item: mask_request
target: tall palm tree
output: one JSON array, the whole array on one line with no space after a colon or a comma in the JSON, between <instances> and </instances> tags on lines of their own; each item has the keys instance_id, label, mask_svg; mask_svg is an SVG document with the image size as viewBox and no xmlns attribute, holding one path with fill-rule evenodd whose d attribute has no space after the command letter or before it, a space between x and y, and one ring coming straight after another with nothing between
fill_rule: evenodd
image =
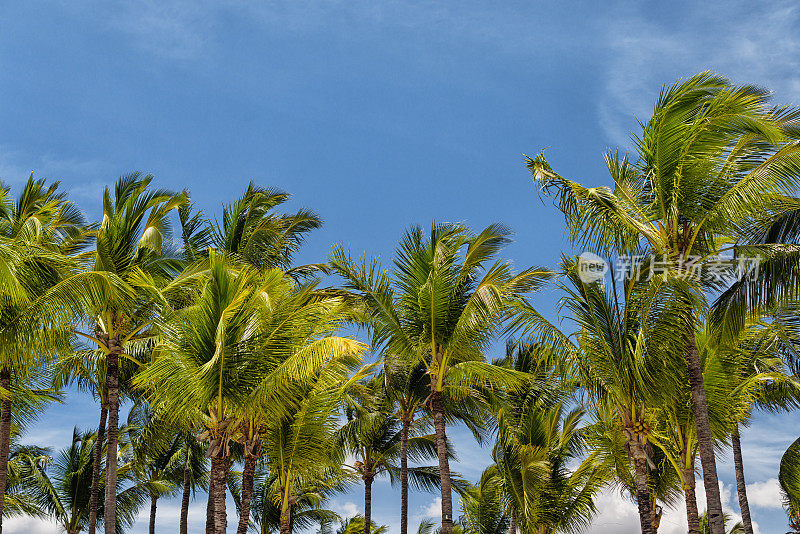
<instances>
[{"instance_id":1,"label":"tall palm tree","mask_svg":"<svg viewBox=\"0 0 800 534\"><path fill-rule=\"evenodd\" d=\"M794 207L794 203L788 198L800 183L800 146L796 142L797 110L783 107L768 108L768 91L751 85L735 86L726 79L706 71L662 90L650 120L642 124L642 132L635 140L637 158L634 162L611 152L605 157L614 187L585 187L554 172L542 153L528 160L528 167L545 194L554 194L558 208L565 214L570 235L576 244L627 255L650 253L658 262L666 262L679 272L702 271L719 263L715 255L725 250L725 242L741 241L765 226L767 220ZM714 448L697 349L694 343L693 328L686 330L685 355L691 383L692 400L712 534L724 534ZM766 244L732 248L740 254L786 255L780 246ZM720 289L721 283L713 277L685 277L696 282L686 289L701 294L707 288ZM724 306L730 313L743 311L746 298L738 298ZM697 306L686 308L687 321L697 321ZM793 269L784 269L787 279L794 281Z\"/></svg>"},{"instance_id":2,"label":"tall palm tree","mask_svg":"<svg viewBox=\"0 0 800 534\"><path fill-rule=\"evenodd\" d=\"M58 181L48 186L44 180L35 180L32 174L23 187L18 198L13 199L8 188L0 183L0 242L3 252L0 256L0 274L2 281L0 292L0 385L3 395L0 405L0 533L2 529L2 514L7 481L7 466L11 441L12 405L15 388L13 381L24 383L32 371L49 365L54 355L53 348L68 348L68 336L64 335L64 324L43 312L41 307L35 305L48 290L75 270L75 264L68 258L85 246L88 229L81 213L58 189Z\"/></svg>"},{"instance_id":3,"label":"tall palm tree","mask_svg":"<svg viewBox=\"0 0 800 534\"><path fill-rule=\"evenodd\" d=\"M290 195L277 189L259 187L251 182L241 197L231 204L223 207L222 219L214 223L209 229L208 242L215 250L228 252L231 259L260 269L280 269L293 276L305 276L325 268L321 265L293 266L293 259L310 232L322 226L322 220L315 213L307 209L301 209L292 214L278 213L274 209L289 200Z\"/></svg>"},{"instance_id":4,"label":"tall palm tree","mask_svg":"<svg viewBox=\"0 0 800 534\"><path fill-rule=\"evenodd\" d=\"M322 532L333 523L340 520L338 515L325 507L326 500L332 495L346 490L352 480L350 476L339 468L328 466L321 466L315 475L305 477L292 491L294 497L289 520L291 526L306 529L315 524L320 524ZM270 472L265 461L258 464L256 475L256 489L254 493L251 511L256 530L260 534L271 534L281 528L280 477Z\"/></svg>"},{"instance_id":5,"label":"tall palm tree","mask_svg":"<svg viewBox=\"0 0 800 534\"><path fill-rule=\"evenodd\" d=\"M372 330L373 346L402 357L412 363L423 362L430 377L430 404L436 436L442 499L442 533L451 534L453 529L452 493L446 434L445 390L452 398L462 397L477 384L498 385L515 381L513 372L487 364L484 352L500 329L510 310L509 302L522 300L525 294L537 288L551 276L548 270L531 268L514 275L510 263L494 260L500 250L509 240L509 229L494 223L476 235L460 224L433 224L427 237L420 227L414 227L407 232L398 247L393 272L382 269L377 260L355 262L342 247L336 247L331 256L331 266L345 281L346 288L356 293Z\"/></svg>"},{"instance_id":6,"label":"tall palm tree","mask_svg":"<svg viewBox=\"0 0 800 534\"><path fill-rule=\"evenodd\" d=\"M267 424L265 434L265 459L276 488L273 499L279 510L279 530L281 534L291 534L294 524L296 507L314 480L329 478L340 485L346 482L339 473L344 459L341 448L335 446L336 412L344 394L353 382L363 376L358 373L348 381L347 371L340 366L335 366L322 373L306 393L301 396L296 408L286 415L270 420Z\"/></svg>"},{"instance_id":7,"label":"tall palm tree","mask_svg":"<svg viewBox=\"0 0 800 534\"><path fill-rule=\"evenodd\" d=\"M83 256L88 271L61 281L46 295L59 302L48 309L55 317L68 313L81 313L89 332L76 329L75 333L97 346L105 355L107 403L107 438L106 471L109 478L105 486L104 511L105 534L115 534L120 388L120 360L133 360L131 347L145 343L155 332L151 326L167 302L161 290L177 273L180 267L178 260L164 254L164 243L170 236L169 213L186 202L186 195L150 188L153 177L135 173L120 178L113 191L105 189L103 199L103 218L95 234L96 248Z\"/></svg>"}]
</instances>

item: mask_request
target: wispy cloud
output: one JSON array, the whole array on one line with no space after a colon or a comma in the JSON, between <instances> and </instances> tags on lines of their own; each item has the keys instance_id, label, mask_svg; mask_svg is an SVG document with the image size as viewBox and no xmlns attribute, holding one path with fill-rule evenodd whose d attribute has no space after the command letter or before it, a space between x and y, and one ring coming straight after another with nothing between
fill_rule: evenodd
<instances>
[{"instance_id":1,"label":"wispy cloud","mask_svg":"<svg viewBox=\"0 0 800 534\"><path fill-rule=\"evenodd\" d=\"M800 41L796 29L800 21L800 8L793 2L784 1L756 5L751 2L702 2L685 6L687 12L668 26L641 11L639 5L628 11L614 9L606 24L606 45L609 49L603 93L598 104L599 120L609 139L613 144L627 146L630 131L636 124L634 118L646 119L661 86L703 70L711 69L730 77L736 82L760 84L774 90L778 101L800 103Z\"/></svg>"}]
</instances>

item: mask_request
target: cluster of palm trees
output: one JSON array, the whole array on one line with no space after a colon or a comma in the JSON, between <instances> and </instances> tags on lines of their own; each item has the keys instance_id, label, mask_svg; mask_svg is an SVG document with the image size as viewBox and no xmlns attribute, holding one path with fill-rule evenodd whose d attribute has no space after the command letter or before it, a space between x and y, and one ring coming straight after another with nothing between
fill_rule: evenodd
<instances>
[{"instance_id":1,"label":"cluster of palm trees","mask_svg":"<svg viewBox=\"0 0 800 534\"><path fill-rule=\"evenodd\" d=\"M55 185L31 177L14 199L5 187L0 192L0 519L19 513L47 517L69 533L124 532L148 504L150 533L155 533L159 498L181 495L180 533L188 533L189 504L196 490L207 494L206 533L227 532L229 497L235 504L237 534L299 531L384 533L372 513L373 481L386 476L400 487L400 532L409 533L409 489L441 492L441 533L575 533L591 525L597 492L614 486L638 505L642 533L657 533L664 509L684 500L688 532L726 533L715 455L731 446L742 521L733 531L753 534L739 434L756 410L793 410L800 400L798 380L800 228L800 110L770 106L766 91L703 73L665 88L634 141L635 154L605 156L613 187L586 187L555 172L541 153L527 161L539 194L553 198L574 244L612 263L647 257L638 267L587 279L581 258L565 254L557 268L532 267L518 270L500 256L512 233L499 223L476 232L461 224L439 223L407 230L389 267L336 245L325 263L295 266L296 252L321 221L312 211L278 212L288 194L252 185L214 221L195 208L186 193L154 188L151 176L127 175L104 192L102 221L91 224ZM66 387L90 393L100 404L97 430L74 432L71 445L59 452L20 444L20 436L49 403L61 401ZM446 433L452 424L469 428L479 443L491 445L492 463L473 485L449 468L456 452ZM800 440L784 455L779 474L792 529L800 530ZM332 495L361 486L364 492L363 515L343 519L325 507ZM549 316L536 310L531 295L544 286L555 288L561 305ZM695 491L698 457L708 511L701 515ZM759 267L744 277L732 267L744 257ZM720 277L720 253L733 255L726 274ZM507 348L501 358L488 356L504 341ZM426 520L416 530L430 533L436 526ZM366 332L364 341L342 332Z\"/></svg>"}]
</instances>

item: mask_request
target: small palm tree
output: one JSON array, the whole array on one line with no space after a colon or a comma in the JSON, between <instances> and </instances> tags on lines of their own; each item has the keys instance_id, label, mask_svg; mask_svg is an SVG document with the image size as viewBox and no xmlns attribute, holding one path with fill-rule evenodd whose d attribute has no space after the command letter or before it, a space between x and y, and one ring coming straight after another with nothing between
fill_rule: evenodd
<instances>
[{"instance_id":1,"label":"small palm tree","mask_svg":"<svg viewBox=\"0 0 800 534\"><path fill-rule=\"evenodd\" d=\"M783 456L780 463L779 476L779 483L783 494L785 507L789 516L789 523L794 532L800 532L800 438L792 443Z\"/></svg>"},{"instance_id":2,"label":"small palm tree","mask_svg":"<svg viewBox=\"0 0 800 534\"><path fill-rule=\"evenodd\" d=\"M290 514L290 525L304 530L315 524L320 524L320 533L331 533L330 526L341 519L338 515L325 507L326 500L332 495L346 490L352 481L350 476L339 468L324 465L314 474L300 480L293 490L294 500ZM253 497L252 510L253 522L259 534L272 534L281 528L280 478L269 471L266 462L260 462L256 474L256 490Z\"/></svg>"},{"instance_id":3,"label":"small palm tree","mask_svg":"<svg viewBox=\"0 0 800 534\"><path fill-rule=\"evenodd\" d=\"M133 467L131 475L135 482L146 489L150 502L149 533L154 534L158 498L172 495L177 491L184 476L184 460L183 449L184 439L180 432L176 433L174 428L157 419L144 402L138 402L132 409L128 417L128 425L131 429L130 442L131 463Z\"/></svg>"},{"instance_id":4,"label":"small palm tree","mask_svg":"<svg viewBox=\"0 0 800 534\"><path fill-rule=\"evenodd\" d=\"M510 231L499 224L491 225L476 235L458 224L433 224L427 237L420 227L414 227L406 233L397 250L394 269L391 273L381 268L377 260L356 262L339 246L331 254L331 266L345 281L346 288L359 296L364 315L372 330L373 346L414 363L423 362L430 377L430 403L436 438L441 481L443 534L451 534L453 530L452 486L447 449L445 391L454 399L465 398L476 384L498 386L516 381L513 372L487 364L484 352L501 328L511 309L510 302L518 301L550 278L551 273L543 269L529 269L515 275L509 263L494 260L499 251L509 240Z\"/></svg>"},{"instance_id":5,"label":"small palm tree","mask_svg":"<svg viewBox=\"0 0 800 534\"><path fill-rule=\"evenodd\" d=\"M394 415L401 422L399 459L400 463L401 515L400 534L408 534L408 440L412 432L416 433L422 428L428 427L430 419L420 421L419 416L426 408L426 403L430 388L430 377L423 362L410 363L402 358L385 355L383 359L383 373L379 376L383 378L383 392L396 408Z\"/></svg>"},{"instance_id":6,"label":"small palm tree","mask_svg":"<svg viewBox=\"0 0 800 534\"><path fill-rule=\"evenodd\" d=\"M67 534L80 534L88 525L91 497L93 454L95 435L87 433L82 433L75 429L71 445L62 451L53 459L40 455L28 455L20 467L21 477L20 483L42 511L58 523ZM117 527L120 531L133 525L147 493L145 488L140 485L134 484L117 495ZM118 481L130 481L131 464L120 465ZM103 512L103 502L99 502L100 511Z\"/></svg>"},{"instance_id":7,"label":"small palm tree","mask_svg":"<svg viewBox=\"0 0 800 534\"><path fill-rule=\"evenodd\" d=\"M378 525L372 521L368 530L366 526L367 523L365 517L356 514L356 516L343 520L339 528L337 529L335 534L359 534L366 532L369 534L384 534L388 531L388 527L384 525Z\"/></svg>"},{"instance_id":8,"label":"small palm tree","mask_svg":"<svg viewBox=\"0 0 800 534\"><path fill-rule=\"evenodd\" d=\"M701 534L711 534L708 512L704 512L700 517L700 530ZM727 534L745 534L745 528L742 522L737 522L727 530ZM726 528L730 521L730 517L725 513L723 517Z\"/></svg>"},{"instance_id":9,"label":"small palm tree","mask_svg":"<svg viewBox=\"0 0 800 534\"><path fill-rule=\"evenodd\" d=\"M509 533L510 519L505 513L503 485L496 466L490 466L482 475L477 485L467 489L461 494L461 503L462 513L459 519L464 534L505 534Z\"/></svg>"},{"instance_id":10,"label":"small palm tree","mask_svg":"<svg viewBox=\"0 0 800 534\"><path fill-rule=\"evenodd\" d=\"M508 512L511 529L544 534L575 531L587 525L595 511L593 496L606 483L605 474L593 453L572 469L569 464L579 459L585 448L585 430L579 424L584 415L583 408L576 408L568 412L552 392L541 393L535 385L525 394L510 394L498 413L498 438L493 454L496 465L496 471L508 500ZM536 360L532 353L533 346L522 346L517 361L517 367L538 371L540 376L550 374L529 365Z\"/></svg>"},{"instance_id":11,"label":"small palm tree","mask_svg":"<svg viewBox=\"0 0 800 534\"><path fill-rule=\"evenodd\" d=\"M388 473L394 482L401 473L397 464L403 444L403 423L386 411L386 399L377 398L371 403L348 410L349 420L335 433L338 443L346 453L354 458L354 464L346 466L359 476L365 485L364 528L367 534L366 525L372 525L371 513L372 485L375 477ZM436 458L436 443L433 435L405 437L406 456L417 462ZM438 471L432 467L424 467L410 468L406 467L406 476L410 476L414 485L427 489L436 488L438 481Z\"/></svg>"},{"instance_id":12,"label":"small palm tree","mask_svg":"<svg viewBox=\"0 0 800 534\"><path fill-rule=\"evenodd\" d=\"M186 430L181 430L178 435L180 446L179 454L183 461L183 473L181 507L179 529L180 534L188 534L188 514L189 504L193 493L199 488L207 487L209 476L206 456L207 448L204 443L197 440L193 432Z\"/></svg>"}]
</instances>

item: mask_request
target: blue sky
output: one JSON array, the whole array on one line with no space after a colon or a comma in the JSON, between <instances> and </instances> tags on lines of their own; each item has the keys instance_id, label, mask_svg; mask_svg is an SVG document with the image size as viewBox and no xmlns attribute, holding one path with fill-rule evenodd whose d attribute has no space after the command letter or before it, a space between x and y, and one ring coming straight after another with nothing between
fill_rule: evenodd
<instances>
[{"instance_id":1,"label":"blue sky","mask_svg":"<svg viewBox=\"0 0 800 534\"><path fill-rule=\"evenodd\" d=\"M608 183L601 155L607 148L626 148L637 117L646 119L661 85L707 68L775 90L777 102L800 104L800 10L790 2L665 2L647 6L634 2L432 2L302 1L273 2L164 0L5 2L0 23L0 178L15 187L31 173L60 181L90 217L99 215L101 188L133 169L153 173L161 186L189 189L198 206L213 214L242 191L249 179L294 193L293 205L315 208L327 222L305 247L301 261L323 260L335 241L388 260L401 232L411 223L429 224L432 219L465 222L477 228L499 219L516 229L516 242L505 251L520 268L533 264L554 265L566 244L561 219L551 205L540 201L523 166L523 156L547 147L551 163L562 173L590 184ZM762 532L777 532L786 525L774 485L779 455L797 435L798 416L758 417L743 436L747 474L753 484L753 512ZM53 407L25 439L63 446L74 424L93 427L97 418L92 400L73 395L64 406ZM601 497L601 514L592 532L636 533L635 510L611 491ZM454 432L464 475L476 478L486 458L466 434ZM398 497L381 481L374 516L383 523L397 524ZM720 470L732 513L736 511L731 460L722 458ZM411 511L420 517L436 506L432 495L413 495ZM163 532L171 531L178 515L174 505L165 503L158 518ZM340 511L360 510L362 497L357 493L336 499ZM683 524L678 513L666 517L662 533L679 532ZM17 522L11 531L51 532L47 526ZM547 292L536 301L551 315L555 296ZM201 501L193 517L202 524Z\"/></svg>"}]
</instances>

